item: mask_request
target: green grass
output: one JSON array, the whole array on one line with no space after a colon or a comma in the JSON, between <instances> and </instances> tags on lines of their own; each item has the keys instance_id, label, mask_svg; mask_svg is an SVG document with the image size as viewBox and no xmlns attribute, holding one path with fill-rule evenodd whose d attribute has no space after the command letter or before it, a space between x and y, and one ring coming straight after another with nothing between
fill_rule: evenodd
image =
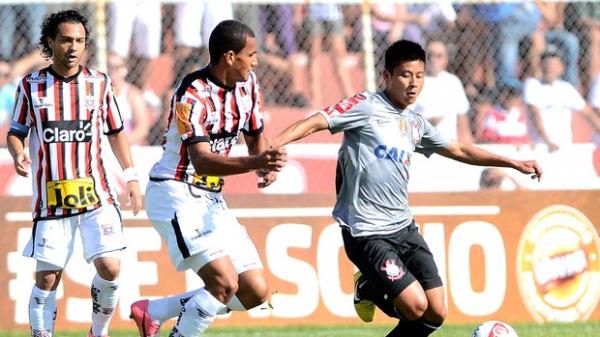
<instances>
[{"instance_id":1,"label":"green grass","mask_svg":"<svg viewBox=\"0 0 600 337\"><path fill-rule=\"evenodd\" d=\"M379 325L365 325L363 326L331 326L325 327L303 326L296 326L273 328L215 328L206 333L205 337L383 337L392 327ZM512 324L521 337L600 337L600 322L595 322L568 324ZM469 337L475 325L445 325L442 329L435 333L431 337ZM137 337L137 331L130 330L111 330L111 337ZM0 331L0 337L29 337L28 331ZM86 331L60 331L56 336L65 337L82 337L86 336ZM168 336L167 331L163 331L163 336Z\"/></svg>"}]
</instances>

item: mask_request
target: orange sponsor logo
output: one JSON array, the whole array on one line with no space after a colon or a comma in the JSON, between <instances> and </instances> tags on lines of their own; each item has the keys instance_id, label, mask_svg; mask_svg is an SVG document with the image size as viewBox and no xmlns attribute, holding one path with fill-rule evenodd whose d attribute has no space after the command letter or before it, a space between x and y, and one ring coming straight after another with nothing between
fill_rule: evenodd
<instances>
[{"instance_id":1,"label":"orange sponsor logo","mask_svg":"<svg viewBox=\"0 0 600 337\"><path fill-rule=\"evenodd\" d=\"M537 321L542 322L552 321L561 322L583 321L590 317L600 300L600 242L597 231L589 219L578 210L567 206L558 205L545 208L534 216L524 230L519 243L517 255L517 275L519 289L526 308Z\"/></svg>"}]
</instances>

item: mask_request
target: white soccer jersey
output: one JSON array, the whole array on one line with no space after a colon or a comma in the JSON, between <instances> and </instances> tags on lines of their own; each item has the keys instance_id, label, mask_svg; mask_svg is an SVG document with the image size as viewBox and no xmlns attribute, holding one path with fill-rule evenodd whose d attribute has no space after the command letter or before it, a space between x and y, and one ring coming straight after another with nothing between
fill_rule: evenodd
<instances>
[{"instance_id":1,"label":"white soccer jersey","mask_svg":"<svg viewBox=\"0 0 600 337\"><path fill-rule=\"evenodd\" d=\"M423 116L414 112L412 106L402 110L395 107L383 92L372 93L366 92L344 100L319 112L327 119L331 133L344 131L344 138L339 151L336 178L337 201L332 214L339 224L349 228L353 236L361 236L392 233L409 225L413 220L408 204L408 195L407 188L411 158L415 151L429 155L437 149L444 148L449 144Z\"/></svg>"},{"instance_id":2,"label":"white soccer jersey","mask_svg":"<svg viewBox=\"0 0 600 337\"><path fill-rule=\"evenodd\" d=\"M150 173L151 178L168 179L189 182L194 175L195 171L187 152L186 146L198 142L209 142L213 153L228 156L232 147L238 140L240 132L250 135L259 135L263 129L259 84L254 73L250 73L249 79L245 82L239 82L233 87L225 87L212 77L207 67L186 76L177 90L171 102L171 110L163 144L164 151L160 160L155 164Z\"/></svg>"},{"instance_id":3,"label":"white soccer jersey","mask_svg":"<svg viewBox=\"0 0 600 337\"><path fill-rule=\"evenodd\" d=\"M123 123L113 93L111 82L108 76L101 72L84 67L74 76L64 79L49 67L26 75L19 84L10 132L23 137L29 136L29 151L32 162L32 174L33 190L32 207L34 220L76 215L99 207L104 204L117 204L118 200L112 184L110 182L101 156L102 144L102 133L109 135L122 131Z\"/></svg>"}]
</instances>

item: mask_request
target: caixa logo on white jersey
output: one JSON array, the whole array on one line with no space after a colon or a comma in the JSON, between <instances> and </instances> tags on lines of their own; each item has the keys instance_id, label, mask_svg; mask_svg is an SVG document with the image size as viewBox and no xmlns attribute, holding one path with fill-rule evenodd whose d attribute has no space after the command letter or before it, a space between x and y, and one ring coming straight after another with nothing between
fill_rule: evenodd
<instances>
[{"instance_id":1,"label":"caixa logo on white jersey","mask_svg":"<svg viewBox=\"0 0 600 337\"><path fill-rule=\"evenodd\" d=\"M73 120L69 121L48 121L43 123L43 139L44 143L55 143L78 142L90 142L92 137L92 125L91 121L85 120Z\"/></svg>"}]
</instances>

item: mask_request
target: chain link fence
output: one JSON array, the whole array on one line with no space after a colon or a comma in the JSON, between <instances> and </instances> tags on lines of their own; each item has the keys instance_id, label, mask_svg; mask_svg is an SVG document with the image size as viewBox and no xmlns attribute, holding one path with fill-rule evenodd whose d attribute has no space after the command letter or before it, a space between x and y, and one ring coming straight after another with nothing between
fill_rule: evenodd
<instances>
[{"instance_id":1,"label":"chain link fence","mask_svg":"<svg viewBox=\"0 0 600 337\"><path fill-rule=\"evenodd\" d=\"M78 8L89 18L92 34L86 64L107 70L114 81L132 143L142 145L160 145L171 92L185 74L200 67L208 61L206 46L211 29L221 20L233 18L246 22L255 31L260 50L257 72L263 89L265 109L270 120L284 119L289 122L362 90L371 90L381 86L384 50L390 42L404 37L421 43L429 53L428 66L432 83L445 89L460 81L452 90L431 89L436 95L423 94L423 104L416 109L450 136L479 143L491 142L530 143L532 119L528 117L525 79L532 77L543 78L547 73L541 56L556 54L563 70L559 76L573 87L582 98L592 100L593 82L600 72L600 2L487 2L336 1L332 2L300 1L194 1L124 0L115 2L96 1L0 2L0 68L2 143L9 123L14 84L27 72L46 64L36 48L41 20L48 12L68 8ZM594 130L579 106L573 106L572 135L575 142L591 142Z\"/></svg>"}]
</instances>

